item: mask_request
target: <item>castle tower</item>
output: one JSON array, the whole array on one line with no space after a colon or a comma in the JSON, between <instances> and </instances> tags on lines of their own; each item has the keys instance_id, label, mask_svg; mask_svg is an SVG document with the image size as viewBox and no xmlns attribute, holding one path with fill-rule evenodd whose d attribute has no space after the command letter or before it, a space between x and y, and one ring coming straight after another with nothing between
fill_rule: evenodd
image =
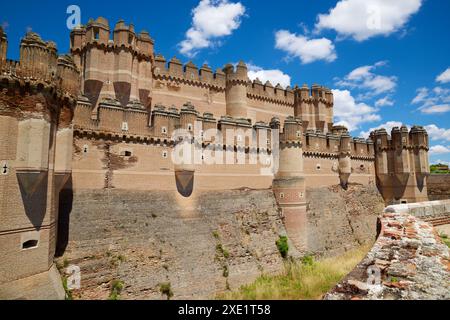
<instances>
[{"instance_id":1,"label":"castle tower","mask_svg":"<svg viewBox=\"0 0 450 320\"><path fill-rule=\"evenodd\" d=\"M279 169L275 176L273 183L273 190L278 203L281 208L286 228L288 235L298 250L305 252L308 248L307 237L307 223L306 210L305 183L303 171L302 132L302 123L292 117L288 117L284 124L284 132L280 134L279 151ZM272 130L276 129L277 124L274 120L271 124Z\"/></svg>"},{"instance_id":2,"label":"castle tower","mask_svg":"<svg viewBox=\"0 0 450 320\"><path fill-rule=\"evenodd\" d=\"M41 39L39 35L33 32L28 32L25 37L21 40L20 53L20 66L24 73L35 79L50 80L56 75L57 63L57 51L55 43L51 42L46 42Z\"/></svg>"},{"instance_id":3,"label":"castle tower","mask_svg":"<svg viewBox=\"0 0 450 320\"><path fill-rule=\"evenodd\" d=\"M7 47L8 45L7 36L2 27L0 25L0 67L5 64L5 63L7 56Z\"/></svg>"},{"instance_id":4,"label":"castle tower","mask_svg":"<svg viewBox=\"0 0 450 320\"><path fill-rule=\"evenodd\" d=\"M130 103L140 102L147 110L151 103L152 72L154 57L154 43L147 31L143 31L137 34L133 25L126 25L123 19L117 22L113 31L113 40L110 36L111 31L107 20L101 17L95 20L90 20L86 27L75 28L71 33L71 52L77 65L81 71L82 91L90 101L93 106L93 117L95 117L100 101L107 99L115 99L119 101L121 106L125 107Z\"/></svg>"},{"instance_id":5,"label":"castle tower","mask_svg":"<svg viewBox=\"0 0 450 320\"><path fill-rule=\"evenodd\" d=\"M396 127L392 129L390 137L384 129L375 131L371 133L371 138L375 143L375 161L377 182L378 188L387 204L410 203L424 201L428 201L427 192L426 180L429 174L428 152L429 148L428 143L428 133L421 127L415 126L409 132L405 125L400 128Z\"/></svg>"},{"instance_id":6,"label":"castle tower","mask_svg":"<svg viewBox=\"0 0 450 320\"><path fill-rule=\"evenodd\" d=\"M340 139L339 152L339 164L338 166L340 183L343 188L347 189L348 185L348 181L351 174L351 143L352 139L347 130L345 129L341 135Z\"/></svg>"},{"instance_id":7,"label":"castle tower","mask_svg":"<svg viewBox=\"0 0 450 320\"><path fill-rule=\"evenodd\" d=\"M21 42L20 54L20 62L11 65L10 74L0 74L0 98L5 104L0 113L0 208L2 219L0 230L0 298L17 299L47 299L65 298L58 271L53 265L55 250L58 213L58 195L61 184L54 173L59 170L69 171L68 162L70 163L72 142L69 134L57 134L63 127L70 127L72 109L75 103L74 96L62 86L59 77L64 75L63 67L58 67L56 47L52 42L46 43L36 33L28 33ZM71 92L80 91L72 83ZM73 69L73 75L67 77L75 79L77 70ZM43 292L40 288L53 288ZM58 129L59 123L64 125Z\"/></svg>"},{"instance_id":8,"label":"castle tower","mask_svg":"<svg viewBox=\"0 0 450 320\"><path fill-rule=\"evenodd\" d=\"M247 71L248 73L247 67L245 63L241 61L238 64L235 71L234 65L228 64L223 70L226 76L226 111L228 115L234 118L249 118L247 106L247 87L249 81Z\"/></svg>"}]
</instances>

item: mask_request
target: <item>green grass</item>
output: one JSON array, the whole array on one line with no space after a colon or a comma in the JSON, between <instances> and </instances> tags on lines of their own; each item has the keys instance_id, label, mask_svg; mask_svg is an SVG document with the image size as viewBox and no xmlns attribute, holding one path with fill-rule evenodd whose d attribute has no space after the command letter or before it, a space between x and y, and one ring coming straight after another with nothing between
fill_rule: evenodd
<instances>
[{"instance_id":1,"label":"green grass","mask_svg":"<svg viewBox=\"0 0 450 320\"><path fill-rule=\"evenodd\" d=\"M256 281L251 284L243 286L236 291L228 292L218 296L219 299L230 300L314 300L321 299L324 294L329 291L351 271L366 255L371 246L365 246L360 248L350 251L338 257L325 259L318 261L309 256L301 261L285 261L285 265L284 270L281 274L273 276L264 275L259 277Z\"/></svg>"},{"instance_id":2,"label":"green grass","mask_svg":"<svg viewBox=\"0 0 450 320\"><path fill-rule=\"evenodd\" d=\"M450 248L450 240L447 234L441 233L440 236L443 242Z\"/></svg>"}]
</instances>

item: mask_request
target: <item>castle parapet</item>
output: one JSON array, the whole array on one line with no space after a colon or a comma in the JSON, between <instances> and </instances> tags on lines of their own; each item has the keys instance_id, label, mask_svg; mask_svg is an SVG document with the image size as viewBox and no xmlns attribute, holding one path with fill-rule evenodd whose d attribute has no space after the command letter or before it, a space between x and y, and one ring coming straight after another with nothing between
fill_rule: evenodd
<instances>
[{"instance_id":1,"label":"castle parapet","mask_svg":"<svg viewBox=\"0 0 450 320\"><path fill-rule=\"evenodd\" d=\"M424 127L414 126L410 131L405 125L400 128L396 127L392 129L390 137L385 129L377 130L371 133L370 137L375 143L375 161L378 186L386 202L390 204L405 202L413 202L426 201L427 197L426 179L430 173L428 159L428 135Z\"/></svg>"},{"instance_id":2,"label":"castle parapet","mask_svg":"<svg viewBox=\"0 0 450 320\"><path fill-rule=\"evenodd\" d=\"M225 75L219 68L214 74L209 66L205 64L199 69L194 63L190 62L183 66L182 62L174 56L168 63L164 56L158 54L155 57L155 64L153 71L154 76L158 79L173 81L181 81L201 85L206 85L221 90L225 89Z\"/></svg>"}]
</instances>

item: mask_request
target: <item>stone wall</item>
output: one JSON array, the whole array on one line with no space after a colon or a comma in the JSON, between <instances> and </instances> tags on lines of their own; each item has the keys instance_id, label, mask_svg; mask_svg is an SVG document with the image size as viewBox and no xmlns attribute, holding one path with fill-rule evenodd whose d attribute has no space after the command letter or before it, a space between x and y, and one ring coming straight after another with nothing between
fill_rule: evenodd
<instances>
[{"instance_id":1,"label":"stone wall","mask_svg":"<svg viewBox=\"0 0 450 320\"><path fill-rule=\"evenodd\" d=\"M366 243L373 243L376 239L376 225L378 213L384 208L384 201L374 185L365 186L350 184L348 190L344 190L339 186L334 186L322 188L307 188L306 198L308 199L307 215L308 227L307 244L309 251L317 255L328 256L337 255Z\"/></svg>"},{"instance_id":2,"label":"stone wall","mask_svg":"<svg viewBox=\"0 0 450 320\"><path fill-rule=\"evenodd\" d=\"M427 183L428 185L428 195L430 200L443 200L450 199L450 174L448 175L433 174L428 177Z\"/></svg>"},{"instance_id":3,"label":"stone wall","mask_svg":"<svg viewBox=\"0 0 450 320\"><path fill-rule=\"evenodd\" d=\"M281 218L271 190L250 191L244 190L213 192L197 194L188 199L180 197L176 192L149 192L116 190L108 190L64 191L61 207L59 254L64 253L59 263L78 265L81 269L81 290L75 292L75 296L86 299L104 299L109 296L111 280L120 280L125 283L122 299L157 299L164 298L159 291L161 283L170 283L175 299L214 298L217 293L225 291L228 286L235 289L241 285L252 281L263 272L272 273L282 270L282 260L275 244L280 235L285 233Z\"/></svg>"},{"instance_id":4,"label":"stone wall","mask_svg":"<svg viewBox=\"0 0 450 320\"><path fill-rule=\"evenodd\" d=\"M123 299L161 299L160 284L169 282L176 299L213 298L228 288L235 289L254 280L262 273L272 274L282 270L283 264L275 243L279 236L286 233L272 190L253 190L211 191L203 193L194 193L191 198L183 198L175 192L128 191L116 189L73 191L66 189L61 196L58 259L59 265L78 265L81 269L81 290L74 291L76 298L91 299L106 299L110 292L110 285L113 280L124 281ZM313 189L309 190L308 228L312 251L320 255L332 255L375 239L376 227L376 208L383 203L375 188L351 185L348 191L341 191L340 187ZM289 254L295 257L300 256L291 242Z\"/></svg>"},{"instance_id":5,"label":"stone wall","mask_svg":"<svg viewBox=\"0 0 450 320\"><path fill-rule=\"evenodd\" d=\"M324 298L330 300L363 300L385 299L420 300L439 299L446 300L450 299L450 269L449 250L431 224L422 220L416 216L424 216L425 211L434 212L440 215L444 209L446 215L450 216L450 201L436 201L416 204L392 206L386 208L383 215L380 219L380 236L372 249L367 256L348 276L329 293Z\"/></svg>"}]
</instances>

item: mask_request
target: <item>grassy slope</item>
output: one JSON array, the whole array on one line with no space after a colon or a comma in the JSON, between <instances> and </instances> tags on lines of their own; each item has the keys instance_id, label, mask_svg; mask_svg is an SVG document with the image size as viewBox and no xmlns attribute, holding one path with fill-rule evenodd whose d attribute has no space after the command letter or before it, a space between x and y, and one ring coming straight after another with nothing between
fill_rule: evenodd
<instances>
[{"instance_id":1,"label":"grassy slope","mask_svg":"<svg viewBox=\"0 0 450 320\"><path fill-rule=\"evenodd\" d=\"M282 274L275 276L260 276L254 283L243 286L238 290L233 292L228 292L219 296L218 299L233 300L310 300L321 299L322 296L331 289L344 277L365 257L371 246L366 246L350 251L338 257L325 259L315 262L307 261L303 262L285 262L285 270Z\"/></svg>"}]
</instances>

